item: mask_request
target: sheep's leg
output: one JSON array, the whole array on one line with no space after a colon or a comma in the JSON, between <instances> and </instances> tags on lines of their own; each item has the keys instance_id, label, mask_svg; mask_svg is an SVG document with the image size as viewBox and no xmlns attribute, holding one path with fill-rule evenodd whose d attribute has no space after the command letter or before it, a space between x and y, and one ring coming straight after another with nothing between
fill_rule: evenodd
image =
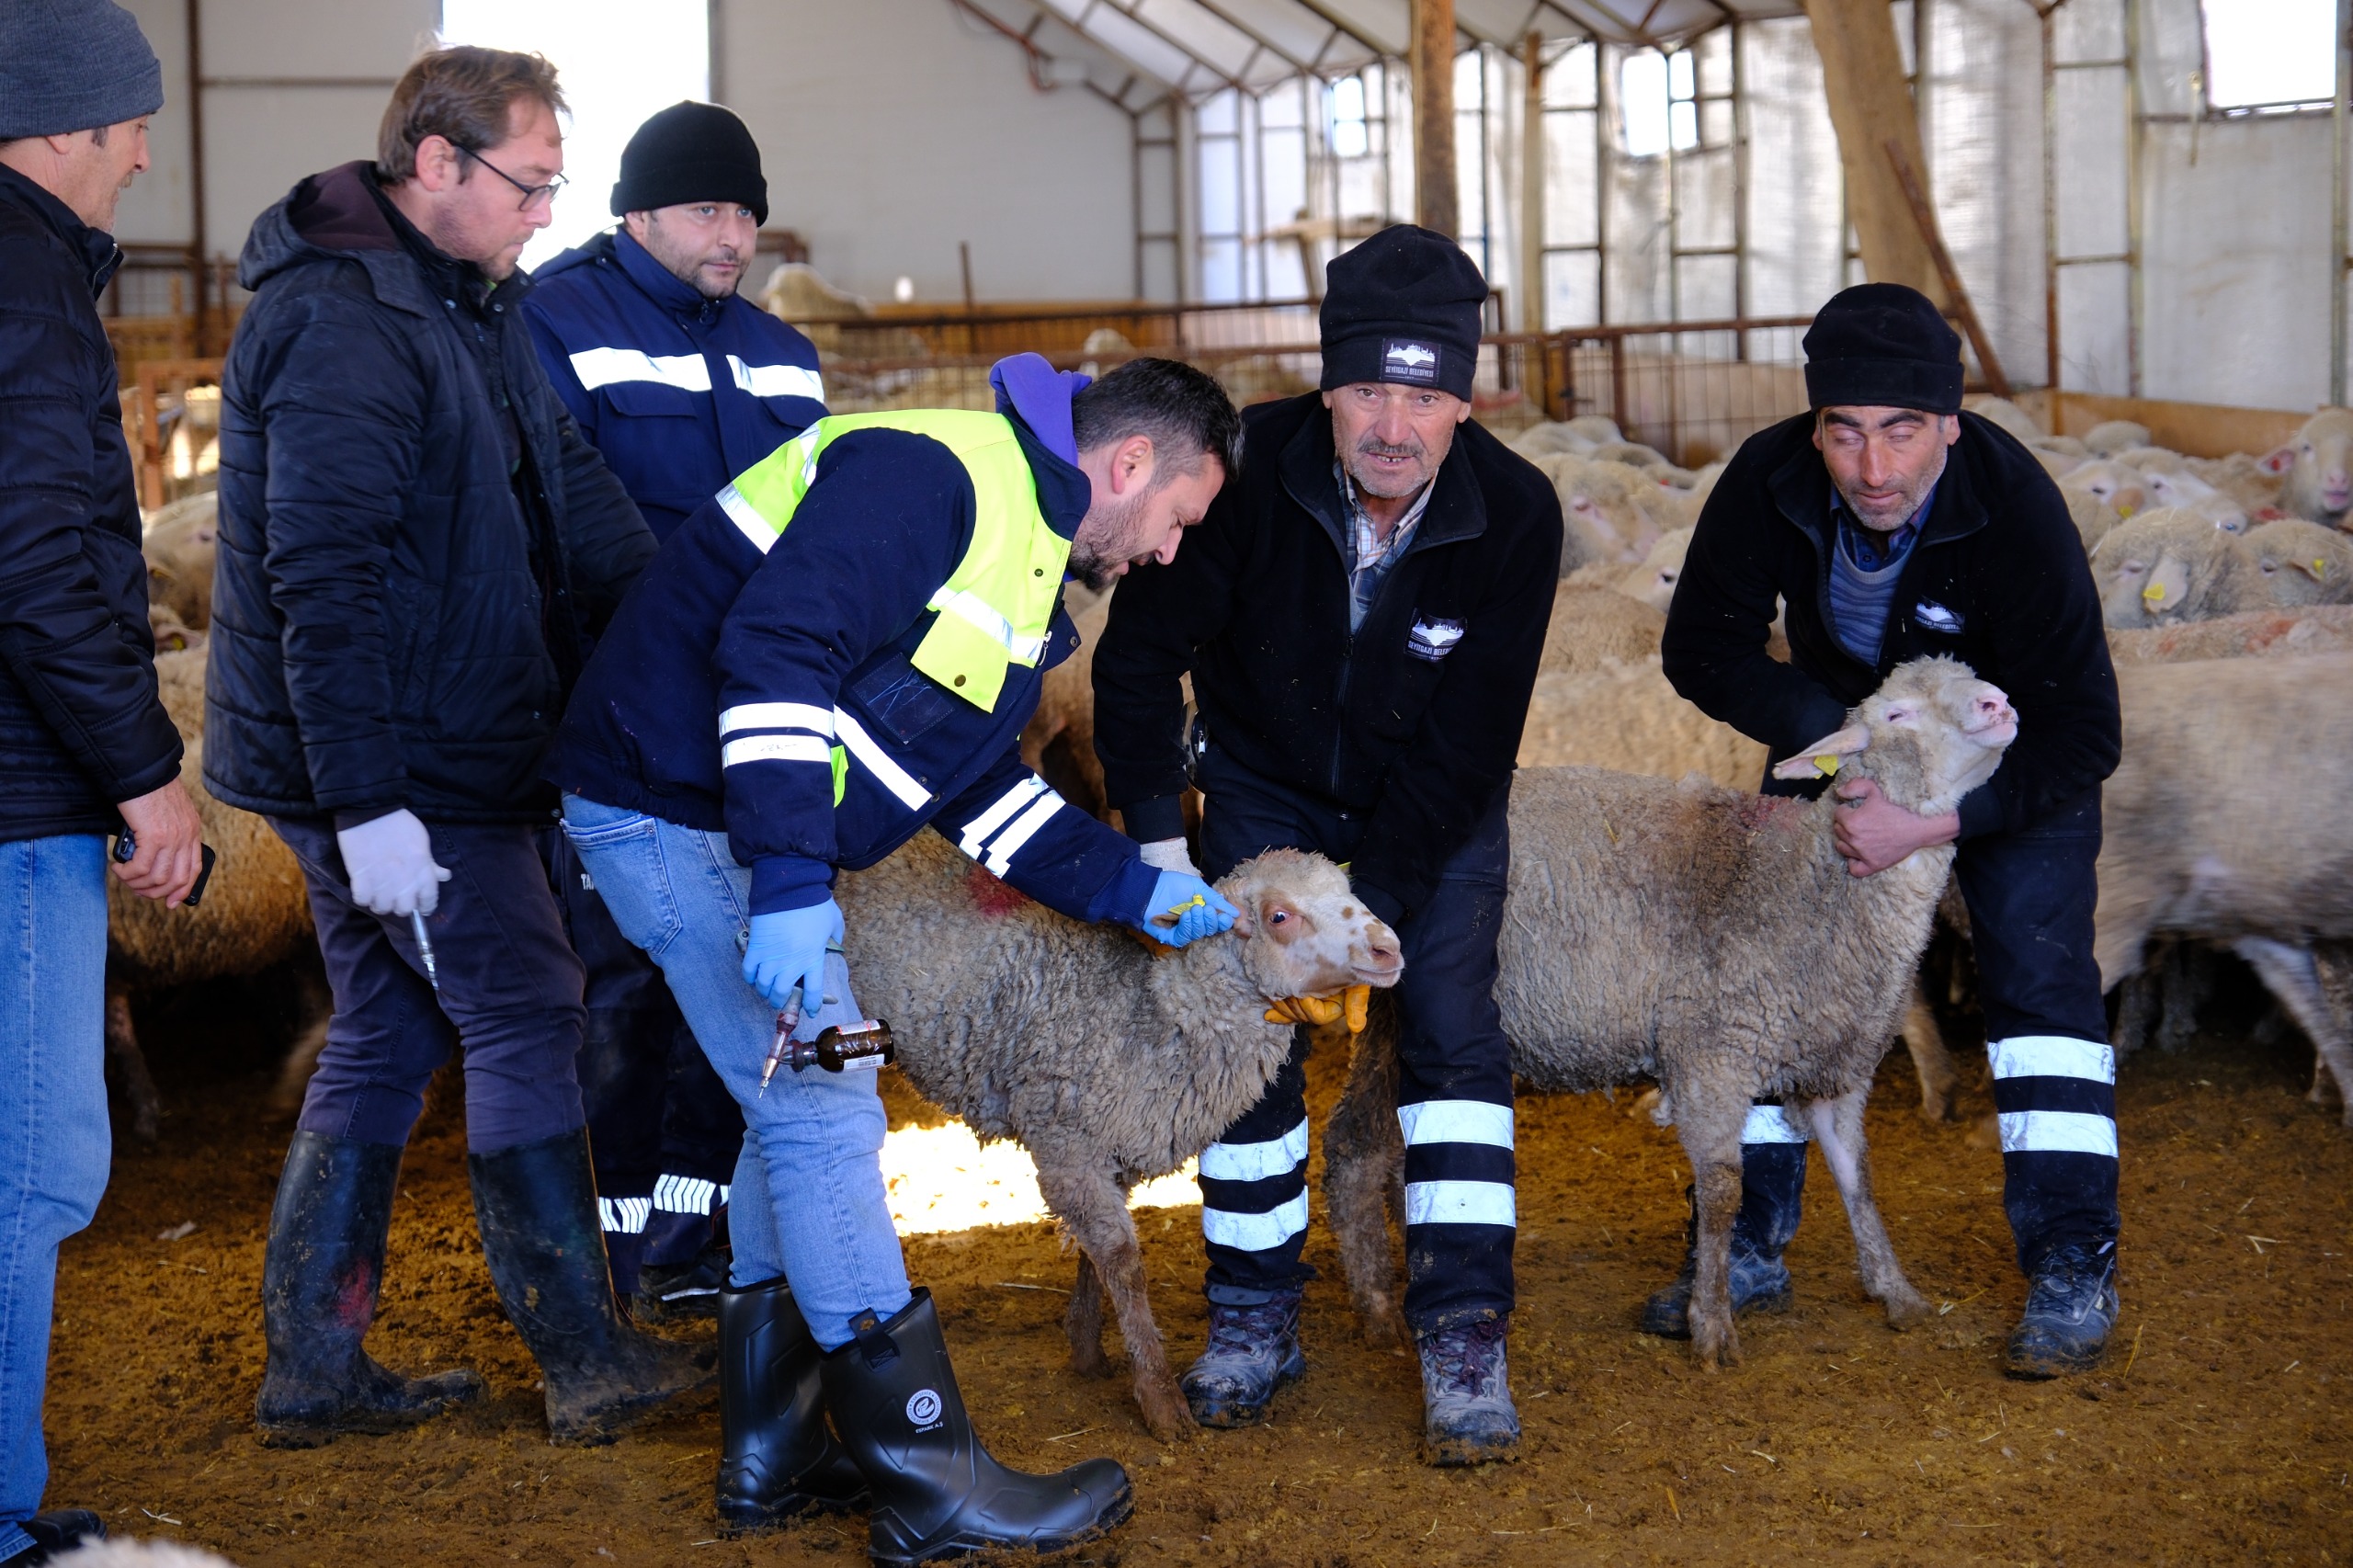
<instances>
[{"instance_id":1,"label":"sheep's leg","mask_svg":"<svg viewBox=\"0 0 2353 1568\"><path fill-rule=\"evenodd\" d=\"M1069 1343L1071 1369L1079 1376L1108 1377L1112 1369L1101 1346L1104 1292L1090 1254L1079 1251L1074 1283L1065 1314L1064 1325Z\"/></svg>"},{"instance_id":2,"label":"sheep's leg","mask_svg":"<svg viewBox=\"0 0 2353 1568\"><path fill-rule=\"evenodd\" d=\"M1051 1151L1035 1149L1041 1196L1093 1267L1116 1314L1131 1361L1133 1389L1148 1429L1164 1443L1193 1433L1196 1426L1167 1361L1164 1342L1150 1308L1139 1239L1119 1185L1100 1169L1075 1168L1053 1159ZM1074 1345L1074 1365L1080 1360L1077 1346Z\"/></svg>"},{"instance_id":3,"label":"sheep's leg","mask_svg":"<svg viewBox=\"0 0 2353 1568\"><path fill-rule=\"evenodd\" d=\"M1923 1118L1940 1124L1954 1119L1957 1108L1957 1070L1916 974L1910 990L1901 1033L1910 1053L1920 1084Z\"/></svg>"},{"instance_id":4,"label":"sheep's leg","mask_svg":"<svg viewBox=\"0 0 2353 1568\"><path fill-rule=\"evenodd\" d=\"M2353 1030L2329 1004L2313 951L2307 947L2254 937L2238 939L2234 951L2254 968L2268 988L2314 1044L2319 1062L2336 1079L2344 1100L2343 1125L2353 1129ZM2323 1105L2317 1067L2312 1099Z\"/></svg>"},{"instance_id":5,"label":"sheep's leg","mask_svg":"<svg viewBox=\"0 0 2353 1568\"><path fill-rule=\"evenodd\" d=\"M2147 1045L2156 1024L2159 995L2155 974L2145 968L2120 982L2117 1016L2112 1030L2112 1050L2119 1062Z\"/></svg>"},{"instance_id":6,"label":"sheep's leg","mask_svg":"<svg viewBox=\"0 0 2353 1568\"><path fill-rule=\"evenodd\" d=\"M1376 1000L1366 1029L1356 1042L1347 1083L1325 1125L1324 1188L1327 1221L1335 1235L1352 1297L1368 1343L1400 1346L1406 1342L1389 1231L1391 1218L1402 1219L1402 1136L1396 1120L1395 1014L1386 999Z\"/></svg>"},{"instance_id":7,"label":"sheep's leg","mask_svg":"<svg viewBox=\"0 0 2353 1568\"><path fill-rule=\"evenodd\" d=\"M327 1028L333 1014L332 995L322 974L306 968L300 974L295 986L305 1023L290 1043L272 1095L272 1106L281 1115L290 1117L298 1114L325 1041Z\"/></svg>"},{"instance_id":8,"label":"sheep's leg","mask_svg":"<svg viewBox=\"0 0 2353 1568\"><path fill-rule=\"evenodd\" d=\"M1687 1099L1684 1089L1670 1086L1678 1135L1693 1168L1696 1220L1695 1276L1688 1312L1694 1358L1704 1370L1738 1365L1740 1355L1729 1294L1729 1253L1732 1227L1742 1199L1740 1134L1749 1096L1740 1094L1734 1106L1720 1105L1712 1095L1704 1103Z\"/></svg>"},{"instance_id":9,"label":"sheep's leg","mask_svg":"<svg viewBox=\"0 0 2353 1568\"><path fill-rule=\"evenodd\" d=\"M2194 1040L2199 1009L2211 994L2212 973L2211 955L2200 944L2179 939L2172 945L2161 971L2162 1002L2154 1042L2161 1054L2173 1055L2187 1050Z\"/></svg>"},{"instance_id":10,"label":"sheep's leg","mask_svg":"<svg viewBox=\"0 0 2353 1568\"><path fill-rule=\"evenodd\" d=\"M104 1053L107 1065L112 1068L131 1113L131 1131L135 1140L144 1144L154 1144L159 1135L160 1099L135 1032L127 990L110 985L106 995Z\"/></svg>"},{"instance_id":11,"label":"sheep's leg","mask_svg":"<svg viewBox=\"0 0 2353 1568\"><path fill-rule=\"evenodd\" d=\"M1863 1115L1868 1085L1834 1099L1807 1102L1808 1119L1845 1204L1858 1252L1858 1265L1868 1294L1884 1305L1891 1326L1901 1329L1930 1313L1930 1303L1910 1285L1902 1269L1872 1195Z\"/></svg>"}]
</instances>

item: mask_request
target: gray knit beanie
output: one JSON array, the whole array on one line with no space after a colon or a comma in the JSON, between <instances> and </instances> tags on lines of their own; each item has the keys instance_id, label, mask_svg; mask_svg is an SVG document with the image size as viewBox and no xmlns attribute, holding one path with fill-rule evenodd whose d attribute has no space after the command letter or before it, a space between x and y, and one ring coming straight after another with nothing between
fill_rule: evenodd
<instances>
[{"instance_id":1,"label":"gray knit beanie","mask_svg":"<svg viewBox=\"0 0 2353 1568\"><path fill-rule=\"evenodd\" d=\"M113 0L0 0L0 140L61 134L111 125L157 112L164 103L161 66L134 17Z\"/></svg>"}]
</instances>

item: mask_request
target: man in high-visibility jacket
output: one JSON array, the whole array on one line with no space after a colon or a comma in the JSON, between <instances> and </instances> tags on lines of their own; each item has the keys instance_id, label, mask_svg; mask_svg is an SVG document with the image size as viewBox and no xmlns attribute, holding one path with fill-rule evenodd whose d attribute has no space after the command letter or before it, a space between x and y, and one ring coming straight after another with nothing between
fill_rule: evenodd
<instances>
[{"instance_id":1,"label":"man in high-visibility jacket","mask_svg":"<svg viewBox=\"0 0 2353 1568\"><path fill-rule=\"evenodd\" d=\"M749 1128L732 1188L732 1282L721 1298L722 1430L717 1503L724 1524L754 1528L811 1507L870 1506L876 1561L907 1563L993 1544L1055 1548L1116 1525L1131 1507L1125 1472L1106 1460L1043 1478L1006 1471L981 1450L962 1409L928 1295L909 1290L879 1165L884 1115L870 1075L781 1073L760 1092L779 1012L801 997L798 1039L857 1017L831 887L836 869L871 866L929 824L1018 891L1077 919L1118 919L1176 946L1229 927L1235 911L1199 878L1147 865L1131 841L1061 799L1020 762L1017 737L1035 709L1044 671L1078 641L1060 604L1065 575L1103 589L1136 561L1174 559L1184 527L1199 520L1233 464L1240 423L1222 389L1202 372L1166 360L1136 360L1092 384L1025 354L995 368L999 412L926 411L824 418L735 480L674 532L597 648L567 714L549 775L564 790L564 828L624 935L652 954Z\"/></svg>"}]
</instances>

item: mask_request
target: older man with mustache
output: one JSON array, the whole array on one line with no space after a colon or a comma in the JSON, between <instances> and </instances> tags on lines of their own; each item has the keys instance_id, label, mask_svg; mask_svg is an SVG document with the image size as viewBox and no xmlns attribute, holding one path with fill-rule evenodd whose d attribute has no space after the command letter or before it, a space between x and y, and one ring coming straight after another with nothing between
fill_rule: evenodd
<instances>
[{"instance_id":1,"label":"older man with mustache","mask_svg":"<svg viewBox=\"0 0 2353 1568\"><path fill-rule=\"evenodd\" d=\"M1176 562L1136 573L1117 596L1093 670L1108 796L1155 865L1188 867L1178 801L1190 767L1205 795L1200 862L1213 877L1270 846L1313 848L1350 865L1356 891L1401 936L1407 967L1398 990L1409 1270L1404 1312L1418 1339L1426 1392L1425 1450L1439 1465L1511 1458L1519 1437L1506 1369L1505 1328L1513 1302L1512 1076L1492 987L1508 858L1507 789L1551 611L1562 541L1562 512L1548 481L1469 417L1486 285L1466 254L1441 234L1398 224L1331 263L1322 312L1323 391L1246 412L1242 470ZM1264 1420L1276 1392L1305 1372L1298 1334L1306 1209L1305 1031L1267 1096L1201 1155L1211 1342L1183 1379L1189 1403L1204 1425L1236 1427ZM1181 676L1190 673L1200 722L1181 749Z\"/></svg>"}]
</instances>

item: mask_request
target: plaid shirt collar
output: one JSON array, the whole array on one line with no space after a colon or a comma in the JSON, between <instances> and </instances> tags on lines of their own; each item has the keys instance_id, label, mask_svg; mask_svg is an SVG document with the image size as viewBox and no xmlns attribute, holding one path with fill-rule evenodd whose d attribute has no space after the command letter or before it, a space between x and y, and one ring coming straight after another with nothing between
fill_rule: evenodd
<instances>
[{"instance_id":1,"label":"plaid shirt collar","mask_svg":"<svg viewBox=\"0 0 2353 1568\"><path fill-rule=\"evenodd\" d=\"M1351 585L1351 631L1361 624L1387 569L1403 552L1435 493L1435 477L1423 489L1384 540L1364 506L1342 460L1336 458L1333 473L1348 518L1347 564Z\"/></svg>"}]
</instances>

